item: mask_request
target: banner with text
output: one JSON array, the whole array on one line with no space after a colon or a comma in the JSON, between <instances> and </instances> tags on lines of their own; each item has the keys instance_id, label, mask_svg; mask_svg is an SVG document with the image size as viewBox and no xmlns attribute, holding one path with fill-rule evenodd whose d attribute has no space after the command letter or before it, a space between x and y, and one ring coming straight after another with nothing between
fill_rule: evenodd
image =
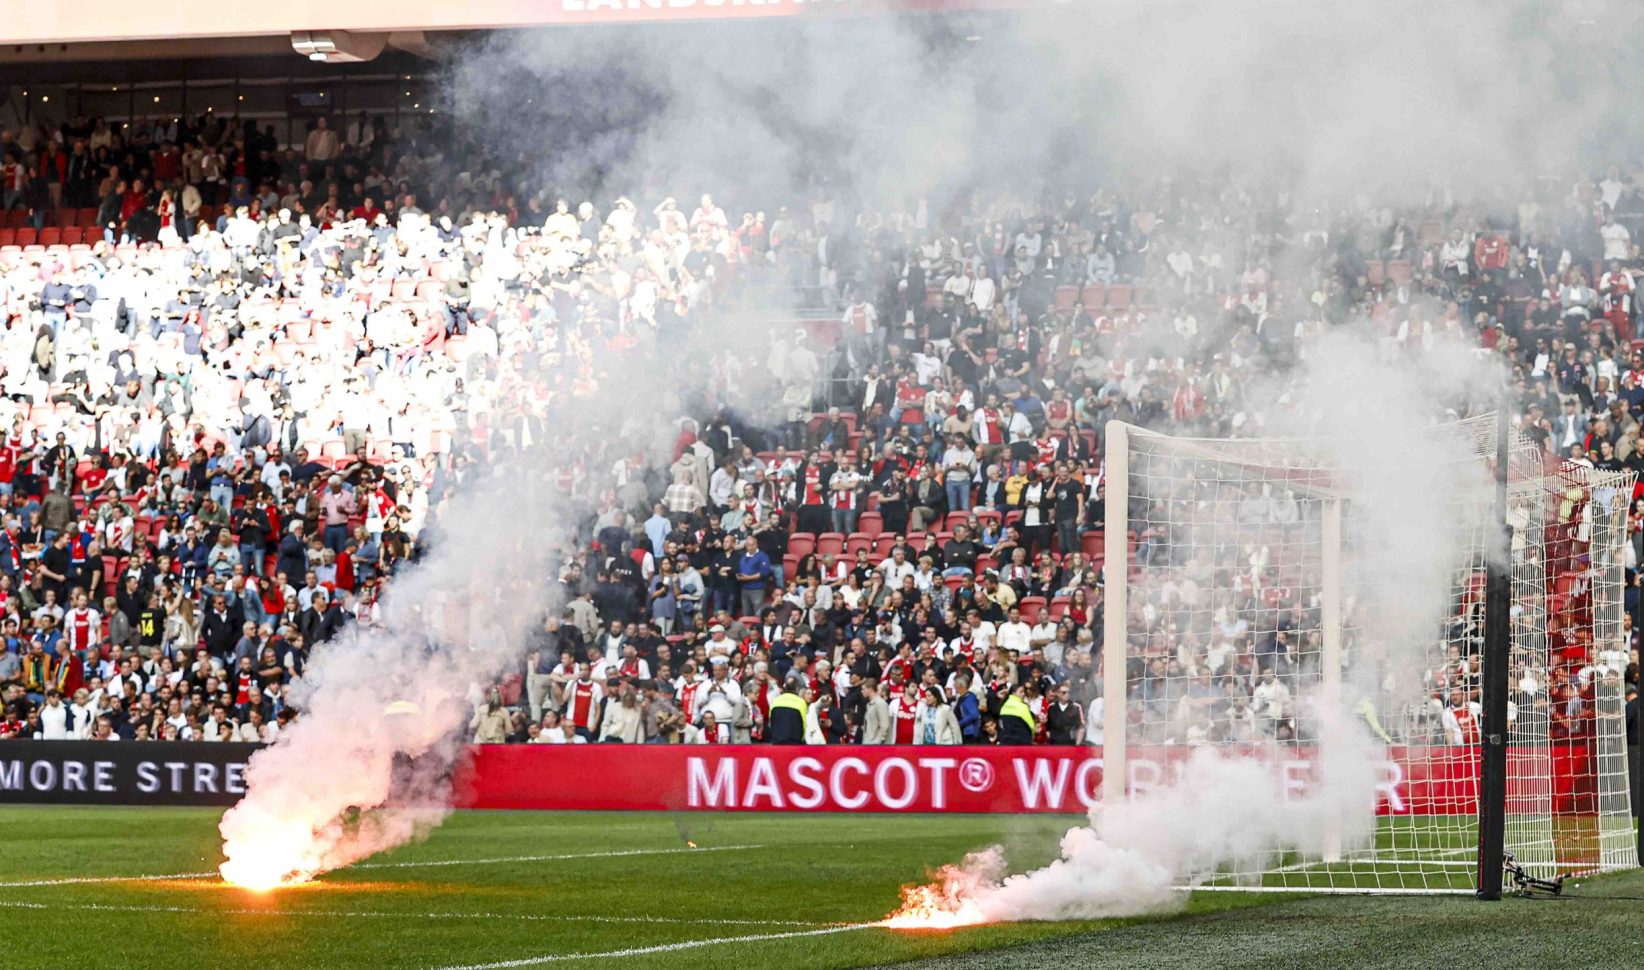
<instances>
[{"instance_id":1,"label":"banner with text","mask_svg":"<svg viewBox=\"0 0 1644 970\"><path fill-rule=\"evenodd\" d=\"M478 746L457 780L459 805L489 809L998 812L1084 812L1100 799L1103 760L1099 749L1084 747L994 747L708 746L642 745L615 751L603 745ZM1471 748L1394 748L1377 765L1377 811L1389 815L1470 815L1477 811L1478 756ZM1197 748L1155 747L1131 750L1128 768L1130 790L1137 794L1171 782L1181 763ZM1515 752L1515 770L1541 778L1570 776L1584 760L1585 748L1562 746ZM1300 796L1316 776L1317 764L1308 749L1287 749L1267 755L1287 792Z\"/></svg>"},{"instance_id":2,"label":"banner with text","mask_svg":"<svg viewBox=\"0 0 1644 970\"><path fill-rule=\"evenodd\" d=\"M456 805L479 809L1001 812L1084 812L1101 798L1103 761L1100 749L1087 747L768 746L596 745L474 745L454 778ZM246 792L245 767L258 745L157 742L6 741L0 744L0 803L39 803L230 806ZM1390 815L1472 815L1477 809L1478 756L1471 748L1394 748L1376 763L1376 811ZM1511 751L1510 796L1516 783L1541 792L1549 782L1556 812L1591 810L1593 765L1583 744ZM1130 750L1129 788L1135 795L1173 782L1182 762L1198 748L1149 747ZM1292 797L1304 794L1319 770L1311 749L1294 748L1262 753Z\"/></svg>"},{"instance_id":3,"label":"banner with text","mask_svg":"<svg viewBox=\"0 0 1644 970\"><path fill-rule=\"evenodd\" d=\"M0 741L0 803L35 803L228 806L245 794L244 772L247 760L261 745L230 743L57 741Z\"/></svg>"}]
</instances>

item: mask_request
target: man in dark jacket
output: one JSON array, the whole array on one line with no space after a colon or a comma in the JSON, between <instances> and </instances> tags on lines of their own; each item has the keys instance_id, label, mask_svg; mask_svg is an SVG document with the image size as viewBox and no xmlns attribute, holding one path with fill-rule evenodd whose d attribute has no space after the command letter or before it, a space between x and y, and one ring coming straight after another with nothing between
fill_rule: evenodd
<instances>
[{"instance_id":1,"label":"man in dark jacket","mask_svg":"<svg viewBox=\"0 0 1644 970\"><path fill-rule=\"evenodd\" d=\"M231 608L222 594L212 596L212 602L205 612L202 622L202 636L210 653L218 657L227 657L234 647L240 635L244 618L237 605Z\"/></svg>"},{"instance_id":2,"label":"man in dark jacket","mask_svg":"<svg viewBox=\"0 0 1644 970\"><path fill-rule=\"evenodd\" d=\"M292 522L291 528L280 541L276 569L294 579L302 577L308 572L308 561L306 548L302 536L302 521Z\"/></svg>"}]
</instances>

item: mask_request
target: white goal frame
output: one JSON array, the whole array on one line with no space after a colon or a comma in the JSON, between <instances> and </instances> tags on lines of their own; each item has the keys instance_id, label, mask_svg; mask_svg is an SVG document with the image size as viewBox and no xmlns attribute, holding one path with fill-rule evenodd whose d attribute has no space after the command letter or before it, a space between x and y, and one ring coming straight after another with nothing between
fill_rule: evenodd
<instances>
[{"instance_id":1,"label":"white goal frame","mask_svg":"<svg viewBox=\"0 0 1644 970\"><path fill-rule=\"evenodd\" d=\"M1254 439L1211 440L1173 437L1115 421L1106 425L1102 481L1105 487L1104 560L1102 800L1111 805L1129 798L1129 666L1130 661L1132 438L1166 439L1187 458L1199 447L1208 461L1229 461L1229 448L1249 447L1250 466L1278 469L1292 467L1282 456L1304 442ZM1509 850L1521 842L1520 858L1534 874L1549 878L1557 872L1614 870L1638 865L1624 842L1621 819L1630 808L1624 741L1615 738L1613 702L1602 690L1595 690L1598 731L1590 740L1596 771L1594 824L1601 847L1576 868L1561 854L1551 809L1554 798L1549 779L1531 778L1509 792L1507 810L1522 813L1509 823ZM1545 600L1551 591L1543 539L1543 514L1553 523L1572 487L1585 490L1586 501L1596 507L1595 497L1631 496L1632 474L1605 472L1565 464L1559 469L1542 468L1539 453L1524 438L1515 439L1512 464L1515 602ZM1285 486L1318 503L1319 696L1322 703L1341 710L1344 633L1344 497L1325 476L1301 474ZM1627 499L1620 500L1620 527L1606 531L1596 523L1602 515L1614 519L1614 509L1582 511L1591 547L1592 639L1597 646L1618 638L1624 606L1620 594ZM1467 892L1451 879L1449 885L1364 885L1345 878L1342 885L1214 884L1195 888L1265 891L1430 894ZM1392 854L1416 852L1388 864L1455 869L1476 865L1476 859L1424 859L1419 849L1395 847ZM1327 824L1315 863L1321 867L1344 862L1341 829ZM1545 610L1527 621L1544 657L1549 649ZM1459 426L1464 434L1484 435L1485 422L1476 419ZM1610 587L1602 598L1596 591L1603 583ZM1455 848L1434 855L1457 855Z\"/></svg>"}]
</instances>

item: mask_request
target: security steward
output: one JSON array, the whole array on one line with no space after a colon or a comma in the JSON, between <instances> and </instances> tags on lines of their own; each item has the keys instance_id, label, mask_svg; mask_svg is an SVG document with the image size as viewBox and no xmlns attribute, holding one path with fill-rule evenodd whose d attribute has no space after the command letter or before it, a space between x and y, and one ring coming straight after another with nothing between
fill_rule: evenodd
<instances>
[{"instance_id":1,"label":"security steward","mask_svg":"<svg viewBox=\"0 0 1644 970\"><path fill-rule=\"evenodd\" d=\"M767 739L770 744L803 744L805 740L808 706L802 694L805 688L804 682L798 678L789 678L784 684L782 692L770 705Z\"/></svg>"},{"instance_id":2,"label":"security steward","mask_svg":"<svg viewBox=\"0 0 1644 970\"><path fill-rule=\"evenodd\" d=\"M1003 745L1032 745L1036 730L1036 722L1032 711L1022 696L1023 688L1019 683L1004 700L998 714L998 731L999 743Z\"/></svg>"}]
</instances>

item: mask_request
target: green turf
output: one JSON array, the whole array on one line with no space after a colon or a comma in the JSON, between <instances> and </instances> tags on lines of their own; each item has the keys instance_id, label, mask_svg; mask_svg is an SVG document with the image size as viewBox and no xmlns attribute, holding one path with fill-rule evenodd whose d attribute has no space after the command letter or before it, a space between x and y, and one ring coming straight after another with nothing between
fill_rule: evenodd
<instances>
[{"instance_id":1,"label":"green turf","mask_svg":"<svg viewBox=\"0 0 1644 970\"><path fill-rule=\"evenodd\" d=\"M1323 968L1334 970L1422 970L1483 967L1628 967L1636 965L1644 934L1644 872L1635 871L1586 881L1562 897L1510 898L1488 904L1463 896L1419 897L1405 896L1288 898L1269 906L1193 915L1068 936L993 951L922 960L898 966L898 970L1022 970L1076 967L1098 970L1167 970Z\"/></svg>"},{"instance_id":2,"label":"green turf","mask_svg":"<svg viewBox=\"0 0 1644 970\"><path fill-rule=\"evenodd\" d=\"M897 905L899 888L985 844L1001 843L1018 869L1046 862L1070 817L1002 816L492 813L460 812L428 839L301 888L258 896L203 879L0 886L0 949L11 967L437 968L618 951L733 937L802 933L880 919ZM119 876L166 876L210 872L219 860L215 813L207 810L0 808L0 883ZM873 928L579 961L577 965L659 967L860 967L1026 945L1031 949L1004 951L1059 964L1095 930L1146 941L1145 920L984 926L953 932L912 933ZM1287 894L1198 893L1187 905L1186 927L1217 913L1220 926L1253 927L1298 904ZM1385 920L1388 933L1409 932L1408 916L1430 911L1354 897L1305 903L1320 918ZM521 860L522 856L650 852L554 860ZM1491 907L1447 899L1442 905L1468 915ZM716 851L680 851L688 838ZM460 861L455 865L409 865L433 861Z\"/></svg>"}]
</instances>

